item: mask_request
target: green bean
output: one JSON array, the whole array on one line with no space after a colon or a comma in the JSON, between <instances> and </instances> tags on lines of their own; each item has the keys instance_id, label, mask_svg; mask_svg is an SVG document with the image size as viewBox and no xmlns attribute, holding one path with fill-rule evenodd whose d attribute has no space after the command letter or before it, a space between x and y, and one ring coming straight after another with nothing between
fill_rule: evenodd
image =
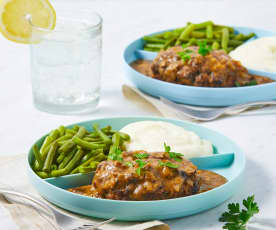
<instances>
[{"instance_id":1,"label":"green bean","mask_svg":"<svg viewBox=\"0 0 276 230\"><path fill-rule=\"evenodd\" d=\"M110 138L105 134L102 132L103 131L99 129L98 124L94 124L93 127L95 131L101 138L106 144L111 144L112 142Z\"/></svg>"},{"instance_id":2,"label":"green bean","mask_svg":"<svg viewBox=\"0 0 276 230\"><path fill-rule=\"evenodd\" d=\"M193 31L192 33L191 31L190 37L197 38L205 38L206 37L206 33L205 32Z\"/></svg>"},{"instance_id":3,"label":"green bean","mask_svg":"<svg viewBox=\"0 0 276 230\"><path fill-rule=\"evenodd\" d=\"M65 135L65 127L64 126L60 126L58 130L60 135L61 136Z\"/></svg>"},{"instance_id":4,"label":"green bean","mask_svg":"<svg viewBox=\"0 0 276 230\"><path fill-rule=\"evenodd\" d=\"M208 39L212 39L213 37L213 25L212 24L208 24L206 27L206 36Z\"/></svg>"},{"instance_id":5,"label":"green bean","mask_svg":"<svg viewBox=\"0 0 276 230\"><path fill-rule=\"evenodd\" d=\"M164 44L163 49L165 50L166 49L171 45L177 40L177 37L175 36L171 37L173 38L168 39L166 43Z\"/></svg>"},{"instance_id":6,"label":"green bean","mask_svg":"<svg viewBox=\"0 0 276 230\"><path fill-rule=\"evenodd\" d=\"M53 163L53 161L57 151L56 152L57 148L57 142L53 142L51 145L50 149L47 155L46 159L44 163L43 170L45 172L50 172L52 163Z\"/></svg>"},{"instance_id":7,"label":"green bean","mask_svg":"<svg viewBox=\"0 0 276 230\"><path fill-rule=\"evenodd\" d=\"M117 133L119 134L120 138L124 139L123 140L128 142L129 140L130 142L130 136L128 134L121 132L118 131Z\"/></svg>"},{"instance_id":8,"label":"green bean","mask_svg":"<svg viewBox=\"0 0 276 230\"><path fill-rule=\"evenodd\" d=\"M95 170L97 166L96 167L88 166L81 166L79 169L79 173L88 173L94 171L95 171ZM97 164L99 163L98 161Z\"/></svg>"},{"instance_id":9,"label":"green bean","mask_svg":"<svg viewBox=\"0 0 276 230\"><path fill-rule=\"evenodd\" d=\"M145 36L144 38L143 36L143 40L148 42L155 43L164 43L167 41L163 39L162 39L149 36Z\"/></svg>"},{"instance_id":10,"label":"green bean","mask_svg":"<svg viewBox=\"0 0 276 230\"><path fill-rule=\"evenodd\" d=\"M104 144L97 144L89 142L83 140L78 137L74 137L73 136L72 141L75 142L73 143L78 145L85 149L91 150L101 148L105 147L104 146Z\"/></svg>"},{"instance_id":11,"label":"green bean","mask_svg":"<svg viewBox=\"0 0 276 230\"><path fill-rule=\"evenodd\" d=\"M149 48L158 48L162 49L164 46L164 44L152 43L148 43L144 45L146 46L144 47Z\"/></svg>"},{"instance_id":12,"label":"green bean","mask_svg":"<svg viewBox=\"0 0 276 230\"><path fill-rule=\"evenodd\" d=\"M92 132L94 133L91 133L87 135L86 136L86 137L91 138L100 138L98 134L96 132Z\"/></svg>"},{"instance_id":13,"label":"green bean","mask_svg":"<svg viewBox=\"0 0 276 230\"><path fill-rule=\"evenodd\" d=\"M58 157L56 161L57 161L58 164L60 164L64 159L66 155L65 153L61 153Z\"/></svg>"},{"instance_id":14,"label":"green bean","mask_svg":"<svg viewBox=\"0 0 276 230\"><path fill-rule=\"evenodd\" d=\"M74 169L81 159L83 155L83 151L82 150L78 150L74 156L70 161L65 167L65 168L60 169L56 170L54 170L51 172L51 176L56 177L60 176L64 176L64 175L68 174Z\"/></svg>"},{"instance_id":15,"label":"green bean","mask_svg":"<svg viewBox=\"0 0 276 230\"><path fill-rule=\"evenodd\" d=\"M60 152L66 153L72 149L75 145L75 143L71 140L69 140L65 142L59 149Z\"/></svg>"},{"instance_id":16,"label":"green bean","mask_svg":"<svg viewBox=\"0 0 276 230\"><path fill-rule=\"evenodd\" d=\"M56 130L51 131L49 135L50 137L54 139L54 140L58 138L60 134L58 129L54 129Z\"/></svg>"},{"instance_id":17,"label":"green bean","mask_svg":"<svg viewBox=\"0 0 276 230\"><path fill-rule=\"evenodd\" d=\"M195 24L194 23L195 27L194 25L195 28L193 29L201 29L205 28L209 25L213 25L213 22L211 21L206 21L201 23Z\"/></svg>"},{"instance_id":18,"label":"green bean","mask_svg":"<svg viewBox=\"0 0 276 230\"><path fill-rule=\"evenodd\" d=\"M97 149L93 150L85 155L82 159L81 162L81 164L85 162L93 156L94 156L100 153L103 153L103 149Z\"/></svg>"},{"instance_id":19,"label":"green bean","mask_svg":"<svg viewBox=\"0 0 276 230\"><path fill-rule=\"evenodd\" d=\"M229 40L228 43L228 45L233 46L239 46L240 45L244 43L242 41L234 40Z\"/></svg>"},{"instance_id":20,"label":"green bean","mask_svg":"<svg viewBox=\"0 0 276 230\"><path fill-rule=\"evenodd\" d=\"M40 178L45 179L49 177L49 176L46 172L40 171L36 172L36 173Z\"/></svg>"},{"instance_id":21,"label":"green bean","mask_svg":"<svg viewBox=\"0 0 276 230\"><path fill-rule=\"evenodd\" d=\"M106 159L107 157L102 153L101 153L97 155L92 157L88 160L80 165L71 172L70 174L74 174L79 172L79 168L82 167L87 166L93 161L101 161Z\"/></svg>"},{"instance_id":22,"label":"green bean","mask_svg":"<svg viewBox=\"0 0 276 230\"><path fill-rule=\"evenodd\" d=\"M39 150L36 144L35 144L32 149L33 151L34 156L36 160L38 163L38 169L35 170L41 170L43 166L43 162L44 163L41 158L41 156L39 152Z\"/></svg>"},{"instance_id":23,"label":"green bean","mask_svg":"<svg viewBox=\"0 0 276 230\"><path fill-rule=\"evenodd\" d=\"M112 145L109 150L109 154L115 153L116 149L119 148L120 144L120 136L118 132L117 132L113 134L112 139Z\"/></svg>"},{"instance_id":24,"label":"green bean","mask_svg":"<svg viewBox=\"0 0 276 230\"><path fill-rule=\"evenodd\" d=\"M74 150L70 152L70 153L66 155L60 164L58 168L59 169L63 169L70 161L73 157L77 150L77 149Z\"/></svg>"},{"instance_id":25,"label":"green bean","mask_svg":"<svg viewBox=\"0 0 276 230\"><path fill-rule=\"evenodd\" d=\"M229 39L229 30L227 28L223 28L222 31L222 37L221 44L222 50L223 48L226 52L227 51Z\"/></svg>"},{"instance_id":26,"label":"green bean","mask_svg":"<svg viewBox=\"0 0 276 230\"><path fill-rule=\"evenodd\" d=\"M65 135L60 137L57 139L55 140L58 142L67 140L73 137L73 135L71 134L65 134Z\"/></svg>"},{"instance_id":27,"label":"green bean","mask_svg":"<svg viewBox=\"0 0 276 230\"><path fill-rule=\"evenodd\" d=\"M55 164L52 164L51 166L51 170L57 170L58 168L59 167Z\"/></svg>"},{"instance_id":28,"label":"green bean","mask_svg":"<svg viewBox=\"0 0 276 230\"><path fill-rule=\"evenodd\" d=\"M232 27L227 26L223 25L214 25L214 30L220 30L221 31L226 28L226 30L227 28L230 33L234 33L234 28Z\"/></svg>"},{"instance_id":29,"label":"green bean","mask_svg":"<svg viewBox=\"0 0 276 230\"><path fill-rule=\"evenodd\" d=\"M52 137L48 136L47 136L44 141L40 149L40 152L42 156L46 154L44 153L47 151L45 151L48 146L50 146L50 145L54 140Z\"/></svg>"},{"instance_id":30,"label":"green bean","mask_svg":"<svg viewBox=\"0 0 276 230\"><path fill-rule=\"evenodd\" d=\"M72 128L74 131L78 131L80 127L81 126L76 125Z\"/></svg>"},{"instance_id":31,"label":"green bean","mask_svg":"<svg viewBox=\"0 0 276 230\"><path fill-rule=\"evenodd\" d=\"M180 41L185 39L189 39L188 38L190 34L195 28L195 24L191 24L187 26L181 34L178 39L176 43L176 45L180 44Z\"/></svg>"},{"instance_id":32,"label":"green bean","mask_svg":"<svg viewBox=\"0 0 276 230\"><path fill-rule=\"evenodd\" d=\"M63 140L61 141L57 141L58 145L61 146L67 142L67 140Z\"/></svg>"},{"instance_id":33,"label":"green bean","mask_svg":"<svg viewBox=\"0 0 276 230\"><path fill-rule=\"evenodd\" d=\"M101 141L101 139L100 138L96 138L84 137L83 140L90 142L94 142Z\"/></svg>"},{"instance_id":34,"label":"green bean","mask_svg":"<svg viewBox=\"0 0 276 230\"><path fill-rule=\"evenodd\" d=\"M212 50L218 50L220 47L219 43L216 41L214 41L212 45Z\"/></svg>"},{"instance_id":35,"label":"green bean","mask_svg":"<svg viewBox=\"0 0 276 230\"><path fill-rule=\"evenodd\" d=\"M72 136L76 134L77 132L73 130L69 129L65 129L65 133L67 134L71 134Z\"/></svg>"},{"instance_id":36,"label":"green bean","mask_svg":"<svg viewBox=\"0 0 276 230\"><path fill-rule=\"evenodd\" d=\"M144 47L144 49L145 51L156 52L160 51L160 48L152 48Z\"/></svg>"},{"instance_id":37,"label":"green bean","mask_svg":"<svg viewBox=\"0 0 276 230\"><path fill-rule=\"evenodd\" d=\"M47 156L47 154L50 148L50 144L54 141L53 137L47 136L44 141L41 148L40 149L40 153L42 161L44 162ZM38 171L40 167L38 161L36 160L34 164L34 168L37 172Z\"/></svg>"},{"instance_id":38,"label":"green bean","mask_svg":"<svg viewBox=\"0 0 276 230\"><path fill-rule=\"evenodd\" d=\"M69 140L61 146L59 150L61 151L59 152L63 152L66 153L72 149L75 145L75 142L74 144L73 140ZM81 126L78 131L74 136L73 138L76 137L82 138L87 132L85 128Z\"/></svg>"}]
</instances>

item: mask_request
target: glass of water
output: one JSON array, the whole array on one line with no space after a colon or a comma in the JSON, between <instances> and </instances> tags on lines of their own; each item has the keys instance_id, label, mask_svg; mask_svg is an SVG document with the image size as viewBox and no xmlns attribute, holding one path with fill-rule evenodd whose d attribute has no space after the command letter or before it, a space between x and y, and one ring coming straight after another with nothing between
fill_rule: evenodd
<instances>
[{"instance_id":1,"label":"glass of water","mask_svg":"<svg viewBox=\"0 0 276 230\"><path fill-rule=\"evenodd\" d=\"M57 12L57 16L56 27L52 32L32 25L32 38L33 42L31 45L31 75L33 98L34 107L42 111L60 114L75 114L86 113L95 110L99 102L100 94L101 66L102 18L96 13L86 11L76 12L67 12Z\"/></svg>"}]
</instances>

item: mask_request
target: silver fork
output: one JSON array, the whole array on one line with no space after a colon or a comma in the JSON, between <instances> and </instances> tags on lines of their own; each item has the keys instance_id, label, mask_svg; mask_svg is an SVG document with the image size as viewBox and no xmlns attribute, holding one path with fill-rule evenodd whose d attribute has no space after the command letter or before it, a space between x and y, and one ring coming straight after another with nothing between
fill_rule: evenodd
<instances>
[{"instance_id":1,"label":"silver fork","mask_svg":"<svg viewBox=\"0 0 276 230\"><path fill-rule=\"evenodd\" d=\"M12 195L18 197L23 198L35 204L35 206L32 204L28 203L28 205L38 210L37 206L43 210L43 213L45 213L63 230L91 230L96 229L115 220L115 218L108 219L108 220L97 223L88 223L90 222L85 223L82 221L73 218L64 214L53 209L47 204L39 199L31 195L13 190L0 188L0 194L1 194L5 196L8 201L14 202L14 200L9 198L7 195ZM51 221L47 219L50 225L56 227ZM22 203L26 205L26 203L18 201L15 202L20 203Z\"/></svg>"},{"instance_id":2,"label":"silver fork","mask_svg":"<svg viewBox=\"0 0 276 230\"><path fill-rule=\"evenodd\" d=\"M179 112L179 113L191 118L198 120L204 121L208 121L213 120L225 113L236 109L241 109L259 105L276 105L276 100L266 101L260 101L252 102L236 105L226 107L218 108L213 108L205 110L200 110L191 108L184 105L178 104L167 99L163 97L160 97L160 99L164 104L169 106L169 107L173 108Z\"/></svg>"}]
</instances>

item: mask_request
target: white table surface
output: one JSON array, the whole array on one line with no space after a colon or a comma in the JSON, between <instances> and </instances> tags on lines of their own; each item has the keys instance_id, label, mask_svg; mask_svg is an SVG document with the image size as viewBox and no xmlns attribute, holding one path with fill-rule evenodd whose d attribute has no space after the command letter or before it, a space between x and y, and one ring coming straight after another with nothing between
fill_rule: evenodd
<instances>
[{"instance_id":1,"label":"white table surface","mask_svg":"<svg viewBox=\"0 0 276 230\"><path fill-rule=\"evenodd\" d=\"M276 19L275 15L276 5L276 0L266 1L252 0L248 1L202 0L177 1L171 0L138 0L134 1L128 0L109 0L87 1L60 0L54 2L56 5L70 9L91 9L100 13L103 18L103 61L101 102L98 110L90 114L75 116L68 116L54 115L38 111L33 107L30 80L29 47L26 45L16 44L9 41L0 36L0 87L1 91L0 104L1 111L0 136L1 144L0 155L9 155L27 153L33 141L50 130L62 124L66 125L72 123L101 117L114 116L143 115L154 115L142 110L134 104L124 98L121 92L121 85L126 82L122 62L122 52L126 45L131 41L145 34L167 28L183 26L187 21L197 22L212 20L217 23L261 28L276 31ZM275 165L276 157L276 115L237 116L201 124L216 130L233 139L244 151L247 157L247 166L245 183L240 192L233 197L230 201L239 201L251 194L255 194L263 216L276 218L275 208L276 204L276 169ZM205 229L221 229L221 225L217 220L219 216L226 208L226 203L216 208L202 214L180 219L168 221L172 229L188 229L192 230Z\"/></svg>"}]
</instances>

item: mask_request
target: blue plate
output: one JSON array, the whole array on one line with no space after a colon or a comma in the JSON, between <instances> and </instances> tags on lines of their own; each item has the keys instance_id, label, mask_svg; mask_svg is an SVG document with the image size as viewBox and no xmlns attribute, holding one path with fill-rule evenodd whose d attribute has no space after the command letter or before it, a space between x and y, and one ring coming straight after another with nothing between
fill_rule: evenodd
<instances>
[{"instance_id":1,"label":"blue plate","mask_svg":"<svg viewBox=\"0 0 276 230\"><path fill-rule=\"evenodd\" d=\"M214 207L218 205L231 197L234 193L240 189L245 165L245 156L239 147L228 138L219 133L204 127L194 124L177 120L153 117L120 117L116 118L110 118L100 119L78 123L76 125L81 125L91 131L91 123L97 123L102 127L110 124L117 131L129 123L146 120L161 121L166 121L197 133L200 137L208 140L212 142L216 153L214 164L209 164L216 168L209 168L209 169L222 175L228 179L227 183L208 192L181 198L155 201L122 201L94 198L76 194L66 191L66 189L79 186L90 184L93 176L92 174L83 175L79 174L43 180L34 173L31 167L34 157L31 149L28 154L28 173L31 183L44 198L56 205L67 210L84 215L101 218L109 218L114 217L118 220L133 221L138 221L156 219L170 219L195 214ZM218 154L224 153L234 153L234 158L229 158L232 154L226 154L229 156L224 159L228 162L222 162L221 167L217 167ZM45 137L45 136L34 142L40 147ZM201 167L205 167L203 161ZM195 159L195 164L198 160L199 159Z\"/></svg>"},{"instance_id":2,"label":"blue plate","mask_svg":"<svg viewBox=\"0 0 276 230\"><path fill-rule=\"evenodd\" d=\"M138 59L145 59L150 60L154 59L156 53L152 52L143 51L144 40L141 38L129 44L125 50L123 55L124 59L126 74L128 78L137 88L146 93L156 97L161 96L176 102L186 104L204 106L226 106L245 103L254 101L271 100L276 99L276 82L262 85L243 87L221 88L200 87L180 85L178 84L166 82L148 77L134 70L129 64ZM257 37L271 36L276 35L276 33L252 28L242 27L235 27L235 31L246 34L253 32L255 33ZM269 77L276 80L276 73L263 72L255 70L249 70L250 73ZM165 32L164 30L160 32L151 34L146 36Z\"/></svg>"}]
</instances>

